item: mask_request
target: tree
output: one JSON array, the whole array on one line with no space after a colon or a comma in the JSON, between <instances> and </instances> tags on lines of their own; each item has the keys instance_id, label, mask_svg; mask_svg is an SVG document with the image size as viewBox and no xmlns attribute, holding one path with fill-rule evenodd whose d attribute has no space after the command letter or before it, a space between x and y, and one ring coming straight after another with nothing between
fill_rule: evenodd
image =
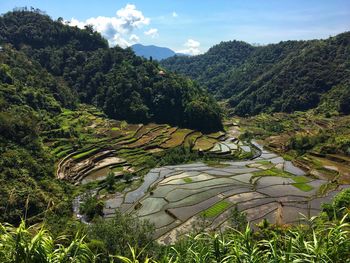
<instances>
[{"instance_id":1,"label":"tree","mask_svg":"<svg viewBox=\"0 0 350 263\"><path fill-rule=\"evenodd\" d=\"M130 183L133 177L133 174L131 172L125 171L123 175L123 179L128 183Z\"/></svg>"},{"instance_id":2,"label":"tree","mask_svg":"<svg viewBox=\"0 0 350 263\"><path fill-rule=\"evenodd\" d=\"M114 172L110 171L109 171L106 178L106 186L108 190L109 191L113 191L114 189L115 180L115 176Z\"/></svg>"},{"instance_id":3,"label":"tree","mask_svg":"<svg viewBox=\"0 0 350 263\"><path fill-rule=\"evenodd\" d=\"M80 206L80 213L86 215L88 221L90 221L94 218L98 216L103 216L103 213L104 203L101 199L100 201L96 195L86 195L83 202Z\"/></svg>"}]
</instances>

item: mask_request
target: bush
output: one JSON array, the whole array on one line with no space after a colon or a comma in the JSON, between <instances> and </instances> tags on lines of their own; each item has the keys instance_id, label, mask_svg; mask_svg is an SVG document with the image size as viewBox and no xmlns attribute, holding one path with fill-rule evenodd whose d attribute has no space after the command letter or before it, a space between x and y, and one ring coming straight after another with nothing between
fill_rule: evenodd
<instances>
[{"instance_id":1,"label":"bush","mask_svg":"<svg viewBox=\"0 0 350 263\"><path fill-rule=\"evenodd\" d=\"M197 152L192 152L190 148L188 147L181 146L173 148L167 150L165 154L161 159L159 165L163 166L164 165L173 165L185 163L196 160L196 159L200 158L199 153Z\"/></svg>"},{"instance_id":2,"label":"bush","mask_svg":"<svg viewBox=\"0 0 350 263\"><path fill-rule=\"evenodd\" d=\"M253 139L254 138L254 134L250 131L244 131L239 137L240 140L245 141L249 141Z\"/></svg>"},{"instance_id":3,"label":"bush","mask_svg":"<svg viewBox=\"0 0 350 263\"><path fill-rule=\"evenodd\" d=\"M124 171L123 178L127 183L130 183L132 181L133 175L131 172L126 171L125 173Z\"/></svg>"},{"instance_id":4,"label":"bush","mask_svg":"<svg viewBox=\"0 0 350 263\"><path fill-rule=\"evenodd\" d=\"M331 204L323 204L322 207L323 210L327 215L330 220L342 218L345 214L349 214L350 210L350 189L346 189L344 190L338 194L336 196ZM348 216L347 221L350 222L350 218Z\"/></svg>"},{"instance_id":5,"label":"bush","mask_svg":"<svg viewBox=\"0 0 350 263\"><path fill-rule=\"evenodd\" d=\"M141 221L137 218L131 215L125 215L118 211L116 211L115 217L108 220L98 219L92 224L88 226L88 232L87 237L91 240L94 247L100 251L102 258L108 258L108 254L122 254L130 257L129 244L134 246L138 250L147 247L147 251L142 252L144 254L155 249L156 247L153 241L153 236L154 226L147 221Z\"/></svg>"},{"instance_id":6,"label":"bush","mask_svg":"<svg viewBox=\"0 0 350 263\"><path fill-rule=\"evenodd\" d=\"M298 135L298 134L292 137L291 138L289 144L289 149L293 150L297 150L298 154L303 154L315 147L318 144L326 142L329 137L326 134L322 133L318 133L320 134L312 135Z\"/></svg>"},{"instance_id":7,"label":"bush","mask_svg":"<svg viewBox=\"0 0 350 263\"><path fill-rule=\"evenodd\" d=\"M104 202L98 199L96 195L92 196L93 195L89 195L84 198L84 202L81 204L80 209L80 213L86 215L88 221L90 221L97 216L103 216L103 214Z\"/></svg>"},{"instance_id":8,"label":"bush","mask_svg":"<svg viewBox=\"0 0 350 263\"><path fill-rule=\"evenodd\" d=\"M105 182L106 180L106 186L108 191L110 191L110 192L114 190L115 178L115 176L113 172L111 170L107 175Z\"/></svg>"}]
</instances>

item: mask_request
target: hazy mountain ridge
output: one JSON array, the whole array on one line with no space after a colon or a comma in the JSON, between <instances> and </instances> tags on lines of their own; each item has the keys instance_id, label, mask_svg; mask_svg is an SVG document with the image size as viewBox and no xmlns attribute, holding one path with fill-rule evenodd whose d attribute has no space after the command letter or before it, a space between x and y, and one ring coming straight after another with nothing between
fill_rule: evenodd
<instances>
[{"instance_id":1,"label":"hazy mountain ridge","mask_svg":"<svg viewBox=\"0 0 350 263\"><path fill-rule=\"evenodd\" d=\"M134 51L136 55L141 56L147 59L151 59L149 58L152 57L152 59L159 60L166 59L168 58L176 55L181 56L188 56L184 54L177 53L169 48L156 46L154 45L149 45L135 44L131 46L132 50Z\"/></svg>"}]
</instances>

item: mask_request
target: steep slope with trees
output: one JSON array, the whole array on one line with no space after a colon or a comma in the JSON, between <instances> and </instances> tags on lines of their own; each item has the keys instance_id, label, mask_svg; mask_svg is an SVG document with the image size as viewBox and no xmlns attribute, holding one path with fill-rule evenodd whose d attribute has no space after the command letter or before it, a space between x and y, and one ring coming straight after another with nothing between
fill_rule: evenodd
<instances>
[{"instance_id":1,"label":"steep slope with trees","mask_svg":"<svg viewBox=\"0 0 350 263\"><path fill-rule=\"evenodd\" d=\"M73 111L80 102L92 104L104 110L112 118L125 119L131 122L147 122L154 121L196 128L205 131L221 129L220 109L216 101L194 82L170 72L162 72L158 64L138 57L129 49L124 50L118 47L108 49L107 42L100 35L89 28L83 30L65 25L60 21L54 21L40 11L16 10L0 17L0 180L1 187L0 196L0 220L16 224L24 217L31 222L41 221L47 214L59 215L56 220L64 220L65 216L71 214L72 187L68 184L54 179L55 161L43 141L46 132L52 130L67 133L73 132L68 126L65 132L55 118L68 109Z\"/></svg>"},{"instance_id":2,"label":"steep slope with trees","mask_svg":"<svg viewBox=\"0 0 350 263\"><path fill-rule=\"evenodd\" d=\"M161 61L161 65L177 73L183 74L197 80L202 84L206 85L210 91L215 93L219 88L220 86L224 84L227 78L226 72L241 65L251 54L254 50L254 47L246 43L238 41L231 41L227 42L223 42L210 48L206 54L191 57L185 56L175 56Z\"/></svg>"},{"instance_id":3,"label":"steep slope with trees","mask_svg":"<svg viewBox=\"0 0 350 263\"><path fill-rule=\"evenodd\" d=\"M348 58L350 57L350 33L347 32L325 40L299 41L289 41L258 47L248 45L250 52L235 63L227 63L226 67L220 67L220 59L214 59L211 54L212 49L203 55L197 57L179 58L170 58L160 63L167 68L184 74L198 80L201 84L206 85L213 94L222 99L229 99L229 103L237 115L254 114L262 112L274 112L279 111L290 112L298 110L305 110L317 107L321 103L325 105L325 100L330 97L329 92L340 94L339 101L336 105L331 103L334 109L346 114L347 110L346 106L350 103L348 94L349 90L350 66ZM218 57L223 59L234 52L242 53L226 46L230 44L240 47L242 42L228 42L220 44L214 48L219 50ZM210 74L213 68L220 68L214 77Z\"/></svg>"},{"instance_id":4,"label":"steep slope with trees","mask_svg":"<svg viewBox=\"0 0 350 263\"><path fill-rule=\"evenodd\" d=\"M153 121L194 128L204 131L214 131L222 128L220 108L212 97L203 89L199 85L188 79L169 72L164 72L157 63L135 56L131 49L122 49L118 47L108 48L107 43L99 34L93 31L91 27L87 27L83 30L65 25L61 19L55 21L38 11L17 10L19 11L10 12L0 17L0 43L10 43L17 49L25 52L27 56L37 61L53 75L58 78L63 78L68 84L73 93L78 94L81 102L92 104L101 108L112 118L123 119L133 122L146 122Z\"/></svg>"},{"instance_id":5,"label":"steep slope with trees","mask_svg":"<svg viewBox=\"0 0 350 263\"><path fill-rule=\"evenodd\" d=\"M70 213L70 209L67 194L71 191L69 186L57 180L53 180L54 168L54 161L44 148L40 135L42 131L53 125L52 117L61 112L62 107L74 107L76 100L64 81L58 81L36 62L32 61L21 52L17 51L5 45L0 53L0 182L1 186L0 197L0 221L18 223L23 216L35 222L44 216L43 212L48 209L48 212L53 210L59 213Z\"/></svg>"}]
</instances>

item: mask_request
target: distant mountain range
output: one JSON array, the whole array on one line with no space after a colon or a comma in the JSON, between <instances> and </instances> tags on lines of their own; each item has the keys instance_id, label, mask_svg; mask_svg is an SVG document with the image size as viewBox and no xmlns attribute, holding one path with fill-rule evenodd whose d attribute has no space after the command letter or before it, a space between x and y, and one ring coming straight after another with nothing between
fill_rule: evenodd
<instances>
[{"instance_id":1,"label":"distant mountain range","mask_svg":"<svg viewBox=\"0 0 350 263\"><path fill-rule=\"evenodd\" d=\"M146 58L150 58L151 57L156 60L160 60L168 58L176 55L183 56L188 56L185 54L177 53L170 49L165 47L160 47L153 45L148 45L148 46L140 44L136 44L131 46L136 55L141 56Z\"/></svg>"}]
</instances>

